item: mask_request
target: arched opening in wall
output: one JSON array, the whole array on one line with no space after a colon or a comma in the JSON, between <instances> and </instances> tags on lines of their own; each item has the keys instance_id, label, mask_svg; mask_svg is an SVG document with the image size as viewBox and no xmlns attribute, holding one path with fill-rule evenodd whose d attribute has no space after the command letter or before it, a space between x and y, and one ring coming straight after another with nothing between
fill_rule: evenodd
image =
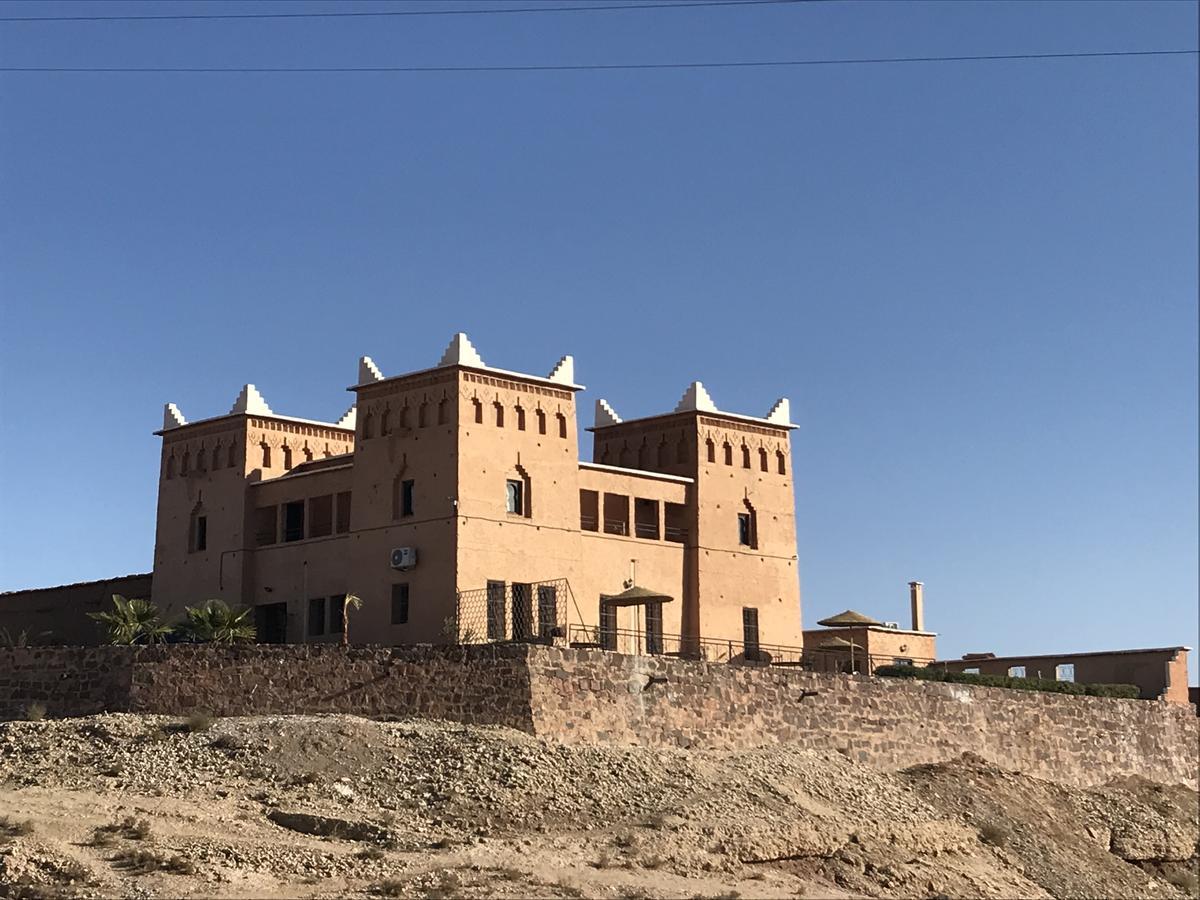
<instances>
[{"instance_id":1,"label":"arched opening in wall","mask_svg":"<svg viewBox=\"0 0 1200 900\"><path fill-rule=\"evenodd\" d=\"M532 481L528 471L519 463L514 466L506 480L506 511L510 514L519 515L527 518L531 518L532 508Z\"/></svg>"},{"instance_id":2,"label":"arched opening in wall","mask_svg":"<svg viewBox=\"0 0 1200 900\"><path fill-rule=\"evenodd\" d=\"M667 441L664 436L658 447L657 452L657 466L661 469L669 465L669 454Z\"/></svg>"},{"instance_id":3,"label":"arched opening in wall","mask_svg":"<svg viewBox=\"0 0 1200 900\"><path fill-rule=\"evenodd\" d=\"M228 467L232 468L236 468L238 459L237 452L237 443L232 441L228 449L227 462Z\"/></svg>"},{"instance_id":4,"label":"arched opening in wall","mask_svg":"<svg viewBox=\"0 0 1200 900\"><path fill-rule=\"evenodd\" d=\"M476 424L483 424L483 409L482 402L477 398L472 398L472 402L474 409L474 420Z\"/></svg>"},{"instance_id":5,"label":"arched opening in wall","mask_svg":"<svg viewBox=\"0 0 1200 900\"><path fill-rule=\"evenodd\" d=\"M177 464L173 454L168 456L166 460L165 477L168 479L176 478Z\"/></svg>"},{"instance_id":6,"label":"arched opening in wall","mask_svg":"<svg viewBox=\"0 0 1200 900\"><path fill-rule=\"evenodd\" d=\"M367 411L363 418L362 433L363 440L374 438L375 434L374 425L375 427L375 414L371 411Z\"/></svg>"},{"instance_id":7,"label":"arched opening in wall","mask_svg":"<svg viewBox=\"0 0 1200 900\"><path fill-rule=\"evenodd\" d=\"M497 427L504 428L504 408L503 404L496 400L493 405L495 409L495 423Z\"/></svg>"},{"instance_id":8,"label":"arched opening in wall","mask_svg":"<svg viewBox=\"0 0 1200 900\"><path fill-rule=\"evenodd\" d=\"M423 428L428 425L428 402L422 401L418 407L418 427Z\"/></svg>"},{"instance_id":9,"label":"arched opening in wall","mask_svg":"<svg viewBox=\"0 0 1200 900\"><path fill-rule=\"evenodd\" d=\"M558 424L558 436L563 439L567 439L567 421L565 415L561 413L556 413L556 416Z\"/></svg>"},{"instance_id":10,"label":"arched opening in wall","mask_svg":"<svg viewBox=\"0 0 1200 900\"><path fill-rule=\"evenodd\" d=\"M765 448L759 447L758 452L761 472L769 472L769 464L768 453Z\"/></svg>"},{"instance_id":11,"label":"arched opening in wall","mask_svg":"<svg viewBox=\"0 0 1200 900\"><path fill-rule=\"evenodd\" d=\"M402 466L401 470L394 477L392 485L392 520L397 520L415 515L415 479L404 478L406 466Z\"/></svg>"},{"instance_id":12,"label":"arched opening in wall","mask_svg":"<svg viewBox=\"0 0 1200 900\"><path fill-rule=\"evenodd\" d=\"M747 469L751 468L751 452L749 447L744 442L741 446L742 463L742 467Z\"/></svg>"},{"instance_id":13,"label":"arched opening in wall","mask_svg":"<svg viewBox=\"0 0 1200 900\"><path fill-rule=\"evenodd\" d=\"M724 464L728 466L733 466L733 449L731 444L727 441L723 442L724 456Z\"/></svg>"},{"instance_id":14,"label":"arched opening in wall","mask_svg":"<svg viewBox=\"0 0 1200 900\"><path fill-rule=\"evenodd\" d=\"M211 469L216 470L222 467L221 457L222 457L220 444L216 444L212 450Z\"/></svg>"},{"instance_id":15,"label":"arched opening in wall","mask_svg":"<svg viewBox=\"0 0 1200 900\"><path fill-rule=\"evenodd\" d=\"M707 461L710 463L715 463L716 461L715 442L710 438L706 440Z\"/></svg>"},{"instance_id":16,"label":"arched opening in wall","mask_svg":"<svg viewBox=\"0 0 1200 900\"><path fill-rule=\"evenodd\" d=\"M393 425L393 412L389 407L384 409L381 415L380 435L385 436L391 433Z\"/></svg>"},{"instance_id":17,"label":"arched opening in wall","mask_svg":"<svg viewBox=\"0 0 1200 900\"><path fill-rule=\"evenodd\" d=\"M786 457L782 450L777 450L776 453L778 474L783 475L787 475Z\"/></svg>"},{"instance_id":18,"label":"arched opening in wall","mask_svg":"<svg viewBox=\"0 0 1200 900\"><path fill-rule=\"evenodd\" d=\"M538 407L535 411L537 422L538 433L542 435L546 435L546 412Z\"/></svg>"},{"instance_id":19,"label":"arched opening in wall","mask_svg":"<svg viewBox=\"0 0 1200 900\"><path fill-rule=\"evenodd\" d=\"M191 467L191 460L190 451L185 450L182 455L180 471L181 475L188 475Z\"/></svg>"},{"instance_id":20,"label":"arched opening in wall","mask_svg":"<svg viewBox=\"0 0 1200 900\"><path fill-rule=\"evenodd\" d=\"M610 464L611 455L609 446L606 444L601 447L599 462L602 464Z\"/></svg>"},{"instance_id":21,"label":"arched opening in wall","mask_svg":"<svg viewBox=\"0 0 1200 900\"><path fill-rule=\"evenodd\" d=\"M196 503L189 518L189 527L188 544L189 552L204 552L207 548L207 515L200 501Z\"/></svg>"},{"instance_id":22,"label":"arched opening in wall","mask_svg":"<svg viewBox=\"0 0 1200 900\"><path fill-rule=\"evenodd\" d=\"M637 468L644 470L649 469L650 463L650 449L645 438L639 446L637 454Z\"/></svg>"},{"instance_id":23,"label":"arched opening in wall","mask_svg":"<svg viewBox=\"0 0 1200 900\"><path fill-rule=\"evenodd\" d=\"M516 425L518 430L522 431L526 430L526 414L524 408L517 404L515 408Z\"/></svg>"},{"instance_id":24,"label":"arched opening in wall","mask_svg":"<svg viewBox=\"0 0 1200 900\"><path fill-rule=\"evenodd\" d=\"M262 459L262 468L267 469L271 468L272 464L271 446L265 442L261 443Z\"/></svg>"},{"instance_id":25,"label":"arched opening in wall","mask_svg":"<svg viewBox=\"0 0 1200 900\"><path fill-rule=\"evenodd\" d=\"M196 459L196 467L197 471L202 473L207 470L207 452L202 444L197 452Z\"/></svg>"},{"instance_id":26,"label":"arched opening in wall","mask_svg":"<svg viewBox=\"0 0 1200 900\"><path fill-rule=\"evenodd\" d=\"M686 435L681 435L678 440L676 448L676 463L682 464L688 462L688 440Z\"/></svg>"},{"instance_id":27,"label":"arched opening in wall","mask_svg":"<svg viewBox=\"0 0 1200 900\"><path fill-rule=\"evenodd\" d=\"M618 455L618 465L625 468L631 467L632 457L632 453L627 444L623 444Z\"/></svg>"},{"instance_id":28,"label":"arched opening in wall","mask_svg":"<svg viewBox=\"0 0 1200 900\"><path fill-rule=\"evenodd\" d=\"M757 512L748 499L743 500L744 511L738 514L738 545L758 549Z\"/></svg>"},{"instance_id":29,"label":"arched opening in wall","mask_svg":"<svg viewBox=\"0 0 1200 900\"><path fill-rule=\"evenodd\" d=\"M449 423L449 417L450 403L447 398L442 398L438 403L438 425L444 425Z\"/></svg>"},{"instance_id":30,"label":"arched opening in wall","mask_svg":"<svg viewBox=\"0 0 1200 900\"><path fill-rule=\"evenodd\" d=\"M289 445L284 444L282 449L283 463L284 470L291 470L293 466L293 456L292 449Z\"/></svg>"},{"instance_id":31,"label":"arched opening in wall","mask_svg":"<svg viewBox=\"0 0 1200 900\"><path fill-rule=\"evenodd\" d=\"M410 428L410 411L407 403L399 409L397 417L399 427L406 430Z\"/></svg>"}]
</instances>

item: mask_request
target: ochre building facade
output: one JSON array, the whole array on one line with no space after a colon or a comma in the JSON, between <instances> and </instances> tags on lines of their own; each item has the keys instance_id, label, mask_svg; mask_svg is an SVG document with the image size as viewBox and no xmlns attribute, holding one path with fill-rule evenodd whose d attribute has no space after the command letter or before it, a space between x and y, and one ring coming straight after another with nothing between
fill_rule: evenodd
<instances>
[{"instance_id":1,"label":"ochre building facade","mask_svg":"<svg viewBox=\"0 0 1200 900\"><path fill-rule=\"evenodd\" d=\"M333 641L382 644L466 642L561 636L578 645L631 651L695 652L708 658L769 655L772 645L797 648L802 642L788 403L781 399L763 418L720 411L697 381L667 414L623 422L606 401L596 402L592 462L580 461L573 359L565 356L545 378L488 367L464 334L458 334L433 368L386 378L368 357L360 361L355 403L339 422L318 422L275 414L252 384L245 387L229 414L188 424L174 403L165 407L152 598L168 619L211 597L254 608L260 641ZM345 608L347 593L362 598L360 608Z\"/></svg>"}]
</instances>

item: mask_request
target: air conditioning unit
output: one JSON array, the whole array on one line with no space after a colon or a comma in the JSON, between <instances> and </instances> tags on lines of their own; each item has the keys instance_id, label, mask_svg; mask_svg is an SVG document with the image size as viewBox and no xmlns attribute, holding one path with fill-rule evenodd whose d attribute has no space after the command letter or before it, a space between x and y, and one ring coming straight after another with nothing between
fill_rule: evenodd
<instances>
[{"instance_id":1,"label":"air conditioning unit","mask_svg":"<svg viewBox=\"0 0 1200 900\"><path fill-rule=\"evenodd\" d=\"M899 622L888 621L883 623L886 628L893 629L899 629Z\"/></svg>"},{"instance_id":2,"label":"air conditioning unit","mask_svg":"<svg viewBox=\"0 0 1200 900\"><path fill-rule=\"evenodd\" d=\"M407 570L413 568L417 563L417 553L416 548L412 547L397 548L392 550L390 556L390 564L393 569L402 570Z\"/></svg>"}]
</instances>

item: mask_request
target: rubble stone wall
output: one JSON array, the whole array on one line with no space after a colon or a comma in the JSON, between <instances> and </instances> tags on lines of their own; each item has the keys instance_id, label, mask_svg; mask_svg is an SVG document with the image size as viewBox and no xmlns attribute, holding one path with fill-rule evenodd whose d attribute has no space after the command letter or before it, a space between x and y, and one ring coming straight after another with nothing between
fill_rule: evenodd
<instances>
[{"instance_id":1,"label":"rubble stone wall","mask_svg":"<svg viewBox=\"0 0 1200 900\"><path fill-rule=\"evenodd\" d=\"M779 743L838 752L885 769L946 760L968 751L1003 767L1082 786L1136 773L1157 781L1197 786L1200 763L1200 724L1193 707L1163 702L1084 697L854 675L828 675L788 669L715 664L528 645L381 648L304 645L224 647L175 645L151 647L75 647L0 649L0 717L23 718L30 703L42 703L50 716L85 715L107 710L181 715L200 708L221 716L329 712L438 718L468 723L504 725L556 741L729 749Z\"/></svg>"}]
</instances>

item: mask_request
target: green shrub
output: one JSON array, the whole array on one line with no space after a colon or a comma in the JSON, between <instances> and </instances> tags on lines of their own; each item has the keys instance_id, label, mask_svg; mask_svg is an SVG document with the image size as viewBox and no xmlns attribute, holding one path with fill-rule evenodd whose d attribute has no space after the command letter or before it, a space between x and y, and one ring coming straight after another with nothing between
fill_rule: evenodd
<instances>
[{"instance_id":1,"label":"green shrub","mask_svg":"<svg viewBox=\"0 0 1200 900\"><path fill-rule=\"evenodd\" d=\"M1042 678L1016 677L950 671L943 669L905 665L878 666L874 674L885 677L909 678L930 681L1005 688L1017 690L1036 691L1127 699L1136 699L1141 695L1138 686L1126 684L1087 684Z\"/></svg>"},{"instance_id":2,"label":"green shrub","mask_svg":"<svg viewBox=\"0 0 1200 900\"><path fill-rule=\"evenodd\" d=\"M41 721L47 716L47 709L45 705L39 702L33 702L26 707L25 714L26 721Z\"/></svg>"}]
</instances>

